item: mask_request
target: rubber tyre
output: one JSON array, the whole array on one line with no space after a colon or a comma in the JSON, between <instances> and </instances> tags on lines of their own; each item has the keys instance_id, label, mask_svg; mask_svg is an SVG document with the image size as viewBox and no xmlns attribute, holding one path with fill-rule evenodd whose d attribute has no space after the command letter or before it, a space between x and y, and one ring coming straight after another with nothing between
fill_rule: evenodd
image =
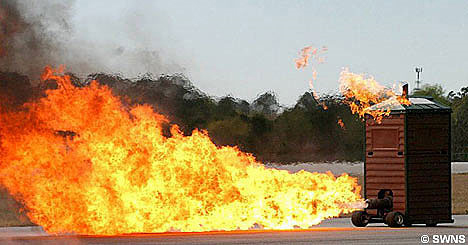
<instances>
[{"instance_id":1,"label":"rubber tyre","mask_svg":"<svg viewBox=\"0 0 468 245\"><path fill-rule=\"evenodd\" d=\"M391 227L401 227L404 223L404 215L399 212L391 212L387 214L385 218L387 225Z\"/></svg>"},{"instance_id":2,"label":"rubber tyre","mask_svg":"<svg viewBox=\"0 0 468 245\"><path fill-rule=\"evenodd\" d=\"M353 225L357 227L363 227L367 226L369 222L369 218L367 212L363 211L356 211L352 213L352 215L351 220Z\"/></svg>"}]
</instances>

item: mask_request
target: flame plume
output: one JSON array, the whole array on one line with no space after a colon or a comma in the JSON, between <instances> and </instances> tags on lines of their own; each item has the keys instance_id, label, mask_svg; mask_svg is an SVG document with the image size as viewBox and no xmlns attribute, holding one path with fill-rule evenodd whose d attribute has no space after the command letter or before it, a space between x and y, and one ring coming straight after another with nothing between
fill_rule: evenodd
<instances>
[{"instance_id":1,"label":"flame plume","mask_svg":"<svg viewBox=\"0 0 468 245\"><path fill-rule=\"evenodd\" d=\"M340 77L340 91L345 97L344 102L349 105L353 114L357 114L362 118L367 114L371 115L377 122L381 122L384 116L388 116L391 112L392 107L403 104L404 105L410 105L410 102L405 95L399 95L393 90L387 88L378 83L373 77L352 73L346 68L342 70ZM371 108L371 106L381 103L379 108Z\"/></svg>"},{"instance_id":2,"label":"flame plume","mask_svg":"<svg viewBox=\"0 0 468 245\"><path fill-rule=\"evenodd\" d=\"M346 130L346 128L344 123L342 119L340 118L339 117L337 122L340 127L344 130Z\"/></svg>"},{"instance_id":3,"label":"flame plume","mask_svg":"<svg viewBox=\"0 0 468 245\"><path fill-rule=\"evenodd\" d=\"M50 233L67 233L107 235L144 232L233 230L257 227L273 229L306 228L319 223L323 219L353 211L342 204L361 200L356 179L345 175L336 178L330 173L313 173L302 171L295 174L283 171L266 168L251 155L244 153L233 147L218 147L213 144L205 131L194 130L191 136L184 136L175 125L171 129L172 137L164 137L162 128L167 119L156 113L147 104L124 109L118 97L113 96L109 88L94 82L84 87L74 87L67 76L59 76L50 68L46 68L42 78L56 80L59 88L46 91L46 96L36 101L25 104L23 110L0 115L0 181L15 198L24 204L29 218Z\"/></svg>"},{"instance_id":4,"label":"flame plume","mask_svg":"<svg viewBox=\"0 0 468 245\"><path fill-rule=\"evenodd\" d=\"M317 71L315 67L316 65L324 63L326 59L322 55L328 51L328 48L325 46L319 49L312 46L303 47L299 53L299 58L295 59L296 69L303 69L307 67L311 62L312 77L309 81L309 86L316 101L316 102L320 104L324 110L327 110L328 108L324 101L320 102L320 97L316 91L313 84L317 81ZM315 61L316 64L312 63Z\"/></svg>"}]
</instances>

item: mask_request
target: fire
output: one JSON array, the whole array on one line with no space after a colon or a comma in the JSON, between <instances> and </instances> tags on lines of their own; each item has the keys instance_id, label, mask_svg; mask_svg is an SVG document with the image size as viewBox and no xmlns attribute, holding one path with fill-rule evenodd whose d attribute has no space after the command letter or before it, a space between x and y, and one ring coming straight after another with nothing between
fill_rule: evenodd
<instances>
[{"instance_id":1,"label":"fire","mask_svg":"<svg viewBox=\"0 0 468 245\"><path fill-rule=\"evenodd\" d=\"M357 113L362 119L366 113L370 115L378 122L381 122L384 116L388 116L391 112L391 108L397 105L411 105L410 101L406 97L406 95L399 95L393 90L387 88L378 83L373 77L360 74L351 73L348 69L343 69L340 75L340 91L345 97L345 103L349 105L353 114ZM379 103L379 108L371 108L371 106L375 105Z\"/></svg>"},{"instance_id":2,"label":"fire","mask_svg":"<svg viewBox=\"0 0 468 245\"><path fill-rule=\"evenodd\" d=\"M295 59L295 64L297 69L303 69L309 65L310 60L315 61L317 65L325 62L325 58L322 55L329 50L325 45L321 49L311 46L307 46L302 49L299 53L299 58ZM327 110L328 108L324 101L320 102L320 97L316 91L313 85L317 79L317 71L314 64L310 67L312 67L312 77L309 81L309 86L316 101L321 105L324 110Z\"/></svg>"},{"instance_id":3,"label":"fire","mask_svg":"<svg viewBox=\"0 0 468 245\"><path fill-rule=\"evenodd\" d=\"M16 199L24 204L31 221L42 226L49 233L66 233L107 235L142 232L234 230L258 227L268 229L306 228L319 223L324 219L353 211L344 204L361 201L360 189L355 178L345 175L335 177L330 173L312 173L304 171L293 174L286 171L266 168L251 155L240 151L235 147L216 147L205 131L194 130L191 136L184 136L175 125L170 128L171 136L164 136L163 129L168 122L165 117L154 112L149 105L141 105L125 108L118 97L113 96L110 89L95 82L83 87L74 87L67 76L60 76L50 68L46 68L42 78L56 80L58 89L47 90L44 97L26 104L21 111L4 113L0 118L0 181Z\"/></svg>"},{"instance_id":4,"label":"fire","mask_svg":"<svg viewBox=\"0 0 468 245\"><path fill-rule=\"evenodd\" d=\"M340 117L337 122L340 127L344 130L346 130L345 124L344 123L342 119Z\"/></svg>"}]
</instances>

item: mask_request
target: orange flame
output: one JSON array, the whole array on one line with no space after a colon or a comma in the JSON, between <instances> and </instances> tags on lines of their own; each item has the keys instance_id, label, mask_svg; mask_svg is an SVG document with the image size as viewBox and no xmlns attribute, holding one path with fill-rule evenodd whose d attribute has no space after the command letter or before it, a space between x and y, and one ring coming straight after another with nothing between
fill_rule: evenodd
<instances>
[{"instance_id":1,"label":"orange flame","mask_svg":"<svg viewBox=\"0 0 468 245\"><path fill-rule=\"evenodd\" d=\"M46 96L37 101L25 104L23 110L0 115L0 180L13 196L24 204L31 221L42 226L48 233L69 233L106 235L142 232L233 230L257 227L273 229L308 228L324 219L353 211L346 204L362 200L356 179L345 174L336 178L330 173L312 173L304 171L293 174L286 171L266 168L251 155L240 151L234 147L216 147L204 131L194 130L191 136L184 136L175 125L171 127L171 137L163 136L163 125L168 121L165 117L156 113L147 104L124 109L119 98L113 96L110 89L95 82L85 87L73 87L69 76L59 76L50 68L46 68L42 78L56 80L59 88L46 91Z\"/></svg>"},{"instance_id":2,"label":"orange flame","mask_svg":"<svg viewBox=\"0 0 468 245\"><path fill-rule=\"evenodd\" d=\"M360 74L351 73L348 69L343 69L340 75L340 91L345 97L345 101L350 107L353 114L357 113L362 119L367 114L371 115L377 122L381 122L384 116L388 116L394 106L402 105L411 105L410 101L405 96L397 95L395 91L389 89L379 84L373 77ZM378 108L370 108L374 105L381 103Z\"/></svg>"},{"instance_id":3,"label":"orange flame","mask_svg":"<svg viewBox=\"0 0 468 245\"><path fill-rule=\"evenodd\" d=\"M345 130L346 130L345 124L344 123L342 119L340 117L337 122L342 129Z\"/></svg>"},{"instance_id":4,"label":"orange flame","mask_svg":"<svg viewBox=\"0 0 468 245\"><path fill-rule=\"evenodd\" d=\"M321 49L315 48L311 46L308 46L303 48L299 54L300 56L299 58L295 59L296 68L299 69L303 69L308 66L310 62L309 61L310 59L315 60L317 64L320 64L325 62L325 58L321 55L329 50L328 49L325 45ZM328 108L324 102L318 102L320 101L320 97L316 91L313 84L317 79L317 71L314 64L313 66L312 64L312 78L309 82L309 86L316 101L321 105L324 110L327 110Z\"/></svg>"}]
</instances>

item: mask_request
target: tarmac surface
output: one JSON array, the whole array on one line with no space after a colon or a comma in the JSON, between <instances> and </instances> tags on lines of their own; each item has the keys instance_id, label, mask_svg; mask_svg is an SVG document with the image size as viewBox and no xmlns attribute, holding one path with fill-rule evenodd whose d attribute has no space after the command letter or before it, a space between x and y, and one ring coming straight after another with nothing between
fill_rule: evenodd
<instances>
[{"instance_id":1,"label":"tarmac surface","mask_svg":"<svg viewBox=\"0 0 468 245\"><path fill-rule=\"evenodd\" d=\"M329 163L305 163L289 164L285 165L269 163L265 165L268 167L278 169L287 170L294 173L299 171L304 170L310 172L325 172L329 171L336 175L340 175L346 173L352 175L363 175L364 166L364 162L333 162ZM454 174L468 173L468 162L452 162L451 167L451 173Z\"/></svg>"},{"instance_id":2,"label":"tarmac surface","mask_svg":"<svg viewBox=\"0 0 468 245\"><path fill-rule=\"evenodd\" d=\"M237 231L197 232L188 233L176 232L145 234L129 234L113 236L60 235L50 235L46 233L39 227L18 227L0 228L0 244L426 244L421 241L428 241L427 244L442 243L442 239L451 244L468 244L468 215L454 215L455 223L451 224L440 224L436 227L419 226L396 228L389 228L382 224L372 224L363 228L352 227L349 218L338 218L325 221L321 224L310 229L294 230L259 230Z\"/></svg>"}]
</instances>

